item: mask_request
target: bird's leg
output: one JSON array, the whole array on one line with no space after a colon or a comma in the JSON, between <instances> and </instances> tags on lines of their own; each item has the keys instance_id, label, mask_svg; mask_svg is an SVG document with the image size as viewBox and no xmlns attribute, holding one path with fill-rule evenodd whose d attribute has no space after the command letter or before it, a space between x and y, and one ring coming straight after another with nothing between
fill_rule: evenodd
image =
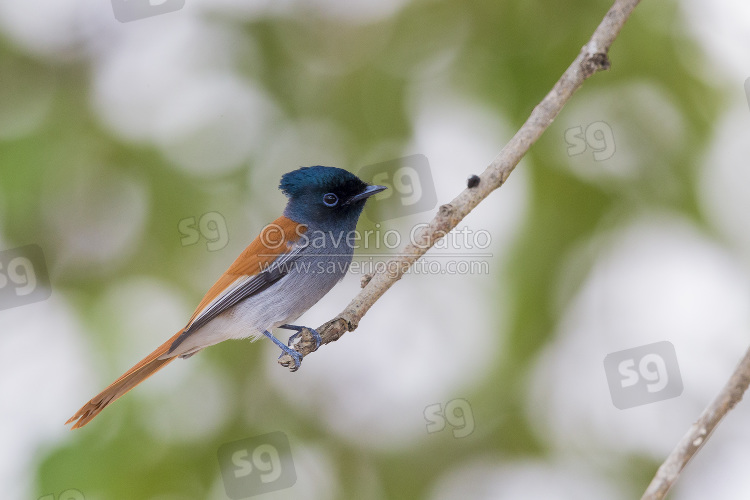
<instances>
[{"instance_id":1,"label":"bird's leg","mask_svg":"<svg viewBox=\"0 0 750 500\"><path fill-rule=\"evenodd\" d=\"M279 347L281 348L284 354L287 354L292 357L295 363L295 367L290 370L295 371L300 367L302 360L302 355L295 350L289 347L279 340L268 331L264 331L263 334L267 337ZM280 358L283 354L279 356Z\"/></svg>"},{"instance_id":2,"label":"bird's leg","mask_svg":"<svg viewBox=\"0 0 750 500\"><path fill-rule=\"evenodd\" d=\"M298 332L289 337L287 345L291 346L294 340L300 335L302 330L306 329L310 331L315 341L315 351L321 345L322 339L319 333L314 329L307 327L293 325L287 324L282 325L278 328L293 330Z\"/></svg>"}]
</instances>

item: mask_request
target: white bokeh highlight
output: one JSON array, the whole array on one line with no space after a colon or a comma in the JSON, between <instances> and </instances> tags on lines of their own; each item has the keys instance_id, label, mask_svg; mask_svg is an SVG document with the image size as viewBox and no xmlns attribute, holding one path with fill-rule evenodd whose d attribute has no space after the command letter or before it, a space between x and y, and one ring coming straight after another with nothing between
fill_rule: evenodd
<instances>
[{"instance_id":1,"label":"white bokeh highlight","mask_svg":"<svg viewBox=\"0 0 750 500\"><path fill-rule=\"evenodd\" d=\"M70 398L72 387L90 388L91 368L89 361L92 357L81 337L82 325L77 321L75 312L54 289L51 298L46 301L0 311L0 406L3 410L0 414L0 478L4 498L31 498L38 450L43 447L53 447L69 438L68 430L63 424L77 408L73 408Z\"/></svg>"},{"instance_id":2,"label":"white bokeh highlight","mask_svg":"<svg viewBox=\"0 0 750 500\"><path fill-rule=\"evenodd\" d=\"M508 500L531 499L558 500L623 500L628 497L614 485L591 472L591 464L535 461L528 460L514 461L503 461L483 456L455 470L448 471L433 488L430 500Z\"/></svg>"},{"instance_id":3,"label":"white bokeh highlight","mask_svg":"<svg viewBox=\"0 0 750 500\"><path fill-rule=\"evenodd\" d=\"M93 82L93 108L108 128L127 141L156 146L173 165L195 175L218 175L244 167L254 154L262 149L269 137L269 124L277 119L278 112L273 102L257 85L239 75L233 60L241 50L245 56L252 54L253 41L238 32L214 25L199 18L182 16L164 16L160 23L136 23L131 29L121 32L106 55L95 60Z\"/></svg>"},{"instance_id":4,"label":"white bokeh highlight","mask_svg":"<svg viewBox=\"0 0 750 500\"><path fill-rule=\"evenodd\" d=\"M323 443L309 442L298 439L292 434L287 433L290 443L291 453L297 480L293 486L258 496L257 498L267 498L277 500L296 500L302 498L309 500L327 500L333 498L337 498L340 493L338 485L341 481L336 475L337 470L330 448ZM227 500L227 497L220 472L217 472L217 479L207 497L211 500Z\"/></svg>"},{"instance_id":5,"label":"white bokeh highlight","mask_svg":"<svg viewBox=\"0 0 750 500\"><path fill-rule=\"evenodd\" d=\"M750 171L747 167L750 156L750 112L745 101L734 100L717 125L714 139L706 156L702 163L698 193L704 211L712 226L718 229L720 233L743 257L746 263L750 261L750 197L747 190L750 185Z\"/></svg>"},{"instance_id":6,"label":"white bokeh highlight","mask_svg":"<svg viewBox=\"0 0 750 500\"><path fill-rule=\"evenodd\" d=\"M0 3L0 28L7 37L29 53L56 61L72 60L90 53L96 44L101 43L106 27L116 24L109 1L85 0L30 0L22 2L5 1Z\"/></svg>"},{"instance_id":7,"label":"white bokeh highlight","mask_svg":"<svg viewBox=\"0 0 750 500\"><path fill-rule=\"evenodd\" d=\"M666 455L727 380L747 346L750 327L750 283L738 262L723 249L687 222L674 216L665 215L642 220L581 246L577 252L594 258L592 267L573 296L565 296L564 311L553 341L540 357L535 370L528 412L540 432L561 450L613 450L620 454L634 453L660 459ZM604 356L612 352L665 340L674 344L684 387L682 395L677 398L619 411L612 404L603 365ZM581 258L579 254L570 258L571 263Z\"/></svg>"},{"instance_id":8,"label":"white bokeh highlight","mask_svg":"<svg viewBox=\"0 0 750 500\"><path fill-rule=\"evenodd\" d=\"M743 0L717 0L710 2L704 2L700 0L689 0L678 3L685 19L695 38L707 53L707 57L701 60L702 64L708 63L710 68L720 69L722 74L718 75L709 70L703 70L703 76L717 84L725 76L737 81L737 87L741 86L744 79L750 76L750 61L747 57L747 48L750 44L750 3Z\"/></svg>"},{"instance_id":9,"label":"white bokeh highlight","mask_svg":"<svg viewBox=\"0 0 750 500\"><path fill-rule=\"evenodd\" d=\"M661 190L667 192L675 181L665 175L659 159L677 155L685 147L688 136L684 123L685 119L677 103L666 88L662 88L650 81L637 81L617 86L611 86L601 90L590 90L585 99L573 99L559 119L564 129L560 139L561 145L568 158L568 169L582 180L610 188L622 189L622 183L654 178L655 173L663 172L658 177ZM585 152L576 155L576 141L571 142L567 136L569 129L584 130L602 128L600 140L588 138ZM600 154L595 153L597 148L601 150Z\"/></svg>"}]
</instances>

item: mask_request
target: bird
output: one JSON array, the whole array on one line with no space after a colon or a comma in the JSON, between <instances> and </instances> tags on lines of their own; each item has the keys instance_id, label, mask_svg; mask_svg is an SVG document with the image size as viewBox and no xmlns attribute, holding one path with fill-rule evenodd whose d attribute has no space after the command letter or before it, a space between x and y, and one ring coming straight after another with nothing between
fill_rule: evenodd
<instances>
[{"instance_id":1,"label":"bird","mask_svg":"<svg viewBox=\"0 0 750 500\"><path fill-rule=\"evenodd\" d=\"M345 169L325 166L301 167L282 176L278 187L288 199L282 215L266 226L208 291L185 326L88 402L66 422L76 429L85 426L106 407L178 357L186 359L207 347L226 340L267 337L294 360L293 372L301 366L302 356L290 346L305 327L291 324L325 295L344 277L352 261L356 226L368 198L384 190L386 186L368 184ZM270 332L275 328L296 331L285 344ZM308 327L318 348L321 341L320 333Z\"/></svg>"}]
</instances>

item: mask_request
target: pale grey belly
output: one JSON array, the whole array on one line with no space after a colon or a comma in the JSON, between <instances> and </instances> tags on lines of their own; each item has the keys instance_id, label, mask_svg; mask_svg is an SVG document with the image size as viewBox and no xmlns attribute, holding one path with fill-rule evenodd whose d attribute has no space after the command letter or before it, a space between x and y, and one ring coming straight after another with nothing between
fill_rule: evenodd
<instances>
[{"instance_id":1,"label":"pale grey belly","mask_svg":"<svg viewBox=\"0 0 750 500\"><path fill-rule=\"evenodd\" d=\"M258 336L264 331L295 320L314 305L324 296L345 276L352 259L351 254L345 255L305 255L298 259L289 274L264 291L241 302L236 308L234 316L242 322L255 327Z\"/></svg>"},{"instance_id":2,"label":"pale grey belly","mask_svg":"<svg viewBox=\"0 0 750 500\"><path fill-rule=\"evenodd\" d=\"M325 295L345 276L352 259L352 251L343 249L336 255L322 249L313 249L301 255L289 268L289 273L265 290L244 300L220 314L196 331L191 333L171 355L185 355L193 353L203 348L226 340L262 336L263 332L294 321L321 299Z\"/></svg>"}]
</instances>

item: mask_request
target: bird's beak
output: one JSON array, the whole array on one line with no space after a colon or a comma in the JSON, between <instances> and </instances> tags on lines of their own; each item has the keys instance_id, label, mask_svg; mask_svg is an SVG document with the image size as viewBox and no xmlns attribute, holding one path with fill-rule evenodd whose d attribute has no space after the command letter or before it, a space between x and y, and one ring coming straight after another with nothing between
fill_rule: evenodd
<instances>
[{"instance_id":1,"label":"bird's beak","mask_svg":"<svg viewBox=\"0 0 750 500\"><path fill-rule=\"evenodd\" d=\"M345 205L369 198L369 197L378 193L386 189L386 186L376 185L369 185L364 191L352 197L346 201Z\"/></svg>"}]
</instances>

